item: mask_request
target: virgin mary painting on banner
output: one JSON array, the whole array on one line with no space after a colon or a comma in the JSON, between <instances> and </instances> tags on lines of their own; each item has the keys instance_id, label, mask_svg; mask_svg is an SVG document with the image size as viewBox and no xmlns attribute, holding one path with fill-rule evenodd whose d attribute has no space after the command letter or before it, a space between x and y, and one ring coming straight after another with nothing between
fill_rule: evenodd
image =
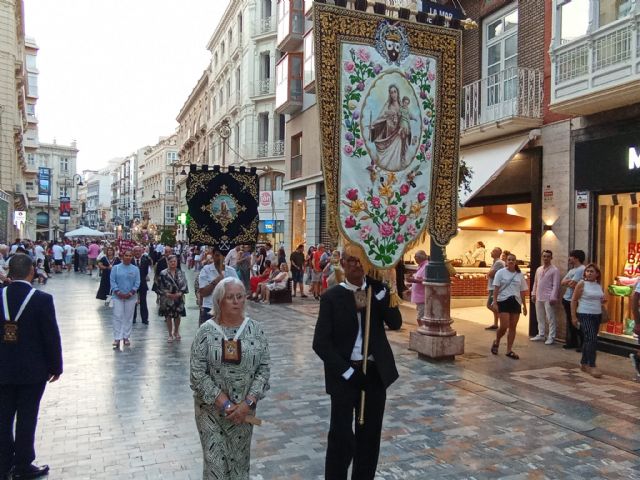
<instances>
[{"instance_id":1,"label":"virgin mary painting on banner","mask_svg":"<svg viewBox=\"0 0 640 480\"><path fill-rule=\"evenodd\" d=\"M459 32L358 12L317 5L314 13L320 114L322 134L323 169L330 208L337 209L337 227L347 241L361 246L373 267L386 269L396 264L408 246L417 240L428 230L443 245L455 234L455 211L457 200L457 157L458 117L457 92L447 96L446 88L458 88L456 59L458 55ZM333 115L333 131L328 134Z\"/></svg>"}]
</instances>

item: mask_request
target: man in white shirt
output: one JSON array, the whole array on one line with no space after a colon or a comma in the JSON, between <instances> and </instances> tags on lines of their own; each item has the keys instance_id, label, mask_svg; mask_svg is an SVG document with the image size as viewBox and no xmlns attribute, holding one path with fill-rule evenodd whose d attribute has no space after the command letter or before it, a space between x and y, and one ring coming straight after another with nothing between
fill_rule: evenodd
<instances>
[{"instance_id":1,"label":"man in white shirt","mask_svg":"<svg viewBox=\"0 0 640 480\"><path fill-rule=\"evenodd\" d=\"M213 257L213 262L205 265L201 270L198 277L199 285L199 292L202 302L202 306L200 312L200 318L199 323L201 324L210 318L210 312L213 307L213 291L215 287L223 278L230 277L238 278L237 272L234 268L224 264L224 257L220 251L216 250Z\"/></svg>"},{"instance_id":2,"label":"man in white shirt","mask_svg":"<svg viewBox=\"0 0 640 480\"><path fill-rule=\"evenodd\" d=\"M549 329L545 344L550 345L554 343L556 332L556 323L555 306L559 299L560 275L559 270L551 263L552 257L552 251L546 249L542 251L542 264L536 271L531 296L532 301L535 306L538 325L538 335L530 339L533 341L540 341L545 340L545 319L549 324Z\"/></svg>"},{"instance_id":3,"label":"man in white shirt","mask_svg":"<svg viewBox=\"0 0 640 480\"><path fill-rule=\"evenodd\" d=\"M55 266L55 273L62 273L62 269L63 261L64 250L56 240L54 242L52 249L54 262Z\"/></svg>"},{"instance_id":4,"label":"man in white shirt","mask_svg":"<svg viewBox=\"0 0 640 480\"><path fill-rule=\"evenodd\" d=\"M235 269L236 268L239 255L242 249L242 245L239 245L234 248L230 250L226 256L224 261L225 265L232 267Z\"/></svg>"},{"instance_id":5,"label":"man in white shirt","mask_svg":"<svg viewBox=\"0 0 640 480\"><path fill-rule=\"evenodd\" d=\"M34 248L34 252L36 260L40 260L45 261L45 251L43 247L42 246L40 241L37 241Z\"/></svg>"},{"instance_id":6,"label":"man in white shirt","mask_svg":"<svg viewBox=\"0 0 640 480\"><path fill-rule=\"evenodd\" d=\"M68 272L70 272L73 266L73 258L75 250L75 248L70 244L68 243L64 245L64 255L66 268Z\"/></svg>"},{"instance_id":7,"label":"man in white shirt","mask_svg":"<svg viewBox=\"0 0 640 480\"><path fill-rule=\"evenodd\" d=\"M267 242L265 245L266 253L266 260L270 260L271 261L271 265L277 267L277 259L272 247L271 243Z\"/></svg>"}]
</instances>

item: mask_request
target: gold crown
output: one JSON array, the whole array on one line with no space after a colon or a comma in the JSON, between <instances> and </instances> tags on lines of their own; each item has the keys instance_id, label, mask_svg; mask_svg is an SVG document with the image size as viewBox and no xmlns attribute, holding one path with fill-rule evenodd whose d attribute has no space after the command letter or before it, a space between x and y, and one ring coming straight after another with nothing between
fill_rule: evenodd
<instances>
[{"instance_id":1,"label":"gold crown","mask_svg":"<svg viewBox=\"0 0 640 480\"><path fill-rule=\"evenodd\" d=\"M401 40L401 37L399 33L395 31L390 31L386 36L386 40L388 40L398 42Z\"/></svg>"}]
</instances>

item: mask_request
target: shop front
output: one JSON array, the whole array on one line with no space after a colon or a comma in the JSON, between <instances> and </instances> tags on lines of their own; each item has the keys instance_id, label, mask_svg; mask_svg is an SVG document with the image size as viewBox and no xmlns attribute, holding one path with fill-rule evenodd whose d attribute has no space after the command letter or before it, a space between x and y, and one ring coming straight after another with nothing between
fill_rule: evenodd
<instances>
[{"instance_id":1,"label":"shop front","mask_svg":"<svg viewBox=\"0 0 640 480\"><path fill-rule=\"evenodd\" d=\"M532 220L540 217L541 201L541 171L542 149L532 145L531 136L525 134L461 150L461 155L471 172L470 189L461 194L461 206L458 211L458 233L446 248L447 259L453 267L451 279L452 308L465 308L485 306L487 297L487 274L493 261L491 257L492 250L497 247L515 254L521 269L529 280L530 265L539 266L540 254L541 222ZM406 253L405 262L408 273L415 269L412 261L415 250L422 249L429 253L428 242ZM533 316L529 316L529 331L538 326ZM487 318L479 319L484 324L492 314L486 310Z\"/></svg>"},{"instance_id":2,"label":"shop front","mask_svg":"<svg viewBox=\"0 0 640 480\"><path fill-rule=\"evenodd\" d=\"M286 213L285 206L285 192L282 190L270 190L260 192L260 199L258 207L259 218L258 233L258 243L263 244L268 242L272 244L276 250L284 243L284 221Z\"/></svg>"},{"instance_id":3,"label":"shop front","mask_svg":"<svg viewBox=\"0 0 640 480\"><path fill-rule=\"evenodd\" d=\"M601 326L599 336L599 349L625 354L637 347L637 338L633 334L633 316L631 310L631 296L640 276L640 239L637 232L640 227L639 209L640 191L640 135L637 124L635 129L628 128L629 132L602 138L586 139L575 142L575 169L576 211L588 209L590 221L590 242L593 260L601 269L601 283L607 297L606 307L609 314L609 321Z\"/></svg>"}]
</instances>

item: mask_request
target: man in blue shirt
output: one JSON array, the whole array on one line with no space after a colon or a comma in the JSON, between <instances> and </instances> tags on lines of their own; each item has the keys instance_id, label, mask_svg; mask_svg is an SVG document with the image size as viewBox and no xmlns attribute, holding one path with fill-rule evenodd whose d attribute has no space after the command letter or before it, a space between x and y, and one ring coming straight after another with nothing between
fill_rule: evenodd
<instances>
[{"instance_id":1,"label":"man in blue shirt","mask_svg":"<svg viewBox=\"0 0 640 480\"><path fill-rule=\"evenodd\" d=\"M113 348L118 348L121 339L126 347L130 344L130 335L132 330L133 316L137 300L137 294L140 284L140 271L132 262L133 252L129 249L124 252L121 264L116 265L111 269L110 280L112 292L113 310L113 331L114 337Z\"/></svg>"}]
</instances>

